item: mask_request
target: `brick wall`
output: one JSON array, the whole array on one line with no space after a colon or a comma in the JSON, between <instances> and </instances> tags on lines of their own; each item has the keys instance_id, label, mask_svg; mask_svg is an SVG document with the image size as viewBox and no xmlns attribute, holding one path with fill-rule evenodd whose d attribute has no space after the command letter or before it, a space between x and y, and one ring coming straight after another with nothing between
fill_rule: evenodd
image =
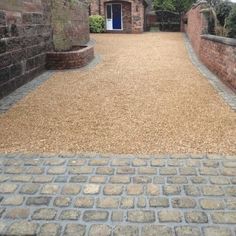
<instances>
[{"instance_id":1,"label":"brick wall","mask_svg":"<svg viewBox=\"0 0 236 236\"><path fill-rule=\"evenodd\" d=\"M187 13L185 17L187 17L187 24L182 25L182 27L187 34L190 40L193 47L199 58L210 70L221 78L227 84L234 89L236 89L236 40L212 35L206 34L207 30L207 22L203 14L199 12L205 7L205 2L199 2L198 4L193 6Z\"/></svg>"},{"instance_id":2,"label":"brick wall","mask_svg":"<svg viewBox=\"0 0 236 236\"><path fill-rule=\"evenodd\" d=\"M67 5L65 0L16 0L12 1L6 0L0 0L0 99L25 83L31 80L37 75L44 71L46 62L46 52L53 50L53 48L57 49L58 41L65 39L65 37L70 40L70 46L85 44L89 39L88 14L87 5L81 2L77 5L71 6ZM55 7L53 11L52 7L55 2L62 4L63 7ZM65 15L66 22L61 21ZM57 26L61 27L62 31L59 31Z\"/></svg>"}]
</instances>

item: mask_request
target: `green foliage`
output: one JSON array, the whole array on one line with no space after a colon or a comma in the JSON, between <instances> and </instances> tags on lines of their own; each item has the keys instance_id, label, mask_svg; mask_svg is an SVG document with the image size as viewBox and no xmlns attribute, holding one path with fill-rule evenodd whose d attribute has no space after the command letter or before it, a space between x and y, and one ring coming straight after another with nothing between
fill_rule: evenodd
<instances>
[{"instance_id":1,"label":"green foliage","mask_svg":"<svg viewBox=\"0 0 236 236\"><path fill-rule=\"evenodd\" d=\"M186 12L191 6L195 1L196 0L153 0L153 6L155 10L164 10L175 11L179 13Z\"/></svg>"},{"instance_id":2,"label":"green foliage","mask_svg":"<svg viewBox=\"0 0 236 236\"><path fill-rule=\"evenodd\" d=\"M173 0L153 0L153 6L155 10L167 10L174 11L175 9L174 3Z\"/></svg>"},{"instance_id":3,"label":"green foliage","mask_svg":"<svg viewBox=\"0 0 236 236\"><path fill-rule=\"evenodd\" d=\"M105 18L103 16L97 15L93 15L89 17L89 22L90 32L95 33L101 33L105 31Z\"/></svg>"},{"instance_id":4,"label":"green foliage","mask_svg":"<svg viewBox=\"0 0 236 236\"><path fill-rule=\"evenodd\" d=\"M229 31L228 36L234 38L236 38L236 5L235 3L227 19L226 20L226 26Z\"/></svg>"},{"instance_id":5,"label":"green foliage","mask_svg":"<svg viewBox=\"0 0 236 236\"><path fill-rule=\"evenodd\" d=\"M232 9L232 3L228 1L223 1L225 2L222 2L217 5L216 6L216 12L217 18L221 26L224 26L226 22L226 18L229 16L230 12Z\"/></svg>"}]
</instances>

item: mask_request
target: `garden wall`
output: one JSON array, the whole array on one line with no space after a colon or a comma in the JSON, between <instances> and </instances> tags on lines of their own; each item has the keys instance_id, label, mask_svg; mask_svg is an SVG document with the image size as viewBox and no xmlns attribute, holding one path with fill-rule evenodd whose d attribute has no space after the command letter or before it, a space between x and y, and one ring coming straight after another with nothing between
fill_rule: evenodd
<instances>
[{"instance_id":1,"label":"garden wall","mask_svg":"<svg viewBox=\"0 0 236 236\"><path fill-rule=\"evenodd\" d=\"M84 45L89 39L89 31L87 5L81 2L77 4L71 5L68 0L0 0L0 99L25 83L31 80L37 75L41 73L45 70L46 60L46 52L56 49L63 49L63 43L68 46Z\"/></svg>"},{"instance_id":2,"label":"garden wall","mask_svg":"<svg viewBox=\"0 0 236 236\"><path fill-rule=\"evenodd\" d=\"M187 13L185 17L187 18L187 23L182 27L187 34L195 51L199 58L211 71L217 75L232 88L236 90L236 40L212 35L206 34L207 30L207 22L204 16L200 11L206 6L206 2L200 2L193 6Z\"/></svg>"}]
</instances>

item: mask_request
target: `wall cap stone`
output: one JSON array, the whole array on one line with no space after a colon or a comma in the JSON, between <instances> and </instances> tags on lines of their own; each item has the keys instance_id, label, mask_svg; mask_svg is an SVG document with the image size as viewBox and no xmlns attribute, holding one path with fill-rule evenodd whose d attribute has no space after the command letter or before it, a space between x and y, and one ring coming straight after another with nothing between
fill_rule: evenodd
<instances>
[{"instance_id":1,"label":"wall cap stone","mask_svg":"<svg viewBox=\"0 0 236 236\"><path fill-rule=\"evenodd\" d=\"M207 34L203 34L202 36L201 34L201 38L213 41L219 43L225 44L227 45L236 47L236 39L224 37L213 35Z\"/></svg>"}]
</instances>

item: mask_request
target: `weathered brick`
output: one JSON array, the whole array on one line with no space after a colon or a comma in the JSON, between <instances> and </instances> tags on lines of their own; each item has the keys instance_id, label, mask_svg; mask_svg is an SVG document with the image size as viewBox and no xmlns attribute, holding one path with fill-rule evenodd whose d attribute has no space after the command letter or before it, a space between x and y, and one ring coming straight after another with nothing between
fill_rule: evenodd
<instances>
[{"instance_id":1,"label":"weathered brick","mask_svg":"<svg viewBox=\"0 0 236 236\"><path fill-rule=\"evenodd\" d=\"M32 219L35 220L54 220L56 216L57 212L55 209L49 208L43 208L35 210L32 216Z\"/></svg>"},{"instance_id":2,"label":"weathered brick","mask_svg":"<svg viewBox=\"0 0 236 236\"><path fill-rule=\"evenodd\" d=\"M113 183L118 183L123 184L130 183L130 177L128 176L124 176L116 175L111 177L110 176L110 181L108 182Z\"/></svg>"},{"instance_id":3,"label":"weathered brick","mask_svg":"<svg viewBox=\"0 0 236 236\"><path fill-rule=\"evenodd\" d=\"M144 197L139 197L137 200L137 207L140 208L145 208L146 206L146 198Z\"/></svg>"},{"instance_id":4,"label":"weathered brick","mask_svg":"<svg viewBox=\"0 0 236 236\"><path fill-rule=\"evenodd\" d=\"M72 174L91 174L93 171L93 167L89 166L82 166L84 167L78 166L74 166L69 168L69 173Z\"/></svg>"},{"instance_id":5,"label":"weathered brick","mask_svg":"<svg viewBox=\"0 0 236 236\"><path fill-rule=\"evenodd\" d=\"M12 176L11 181L12 182L30 182L32 178L31 176L25 175L14 175L16 176Z\"/></svg>"},{"instance_id":6,"label":"weathered brick","mask_svg":"<svg viewBox=\"0 0 236 236\"><path fill-rule=\"evenodd\" d=\"M222 173L224 176L236 176L236 169L234 168L223 168Z\"/></svg>"},{"instance_id":7,"label":"weathered brick","mask_svg":"<svg viewBox=\"0 0 236 236\"><path fill-rule=\"evenodd\" d=\"M104 166L108 164L109 160L105 159L94 159L89 161L89 165L94 166Z\"/></svg>"},{"instance_id":8,"label":"weathered brick","mask_svg":"<svg viewBox=\"0 0 236 236\"><path fill-rule=\"evenodd\" d=\"M146 236L160 236L158 235L165 236L170 236L174 235L172 233L172 229L170 227L158 225L147 225L149 226L144 226L142 229L141 235Z\"/></svg>"},{"instance_id":9,"label":"weathered brick","mask_svg":"<svg viewBox=\"0 0 236 236\"><path fill-rule=\"evenodd\" d=\"M113 211L111 216L111 220L114 222L119 222L123 221L124 212L122 211Z\"/></svg>"},{"instance_id":10,"label":"weathered brick","mask_svg":"<svg viewBox=\"0 0 236 236\"><path fill-rule=\"evenodd\" d=\"M172 177L167 177L167 183L172 184L186 184L188 183L188 179L186 177L182 176L170 176Z\"/></svg>"},{"instance_id":11,"label":"weathered brick","mask_svg":"<svg viewBox=\"0 0 236 236\"><path fill-rule=\"evenodd\" d=\"M63 210L60 215L59 219L62 220L78 220L80 215L80 212L76 210L70 209L66 210Z\"/></svg>"},{"instance_id":12,"label":"weathered brick","mask_svg":"<svg viewBox=\"0 0 236 236\"><path fill-rule=\"evenodd\" d=\"M118 173L116 174L135 174L135 169L131 167L118 167L116 172Z\"/></svg>"},{"instance_id":13,"label":"weathered brick","mask_svg":"<svg viewBox=\"0 0 236 236\"><path fill-rule=\"evenodd\" d=\"M201 194L199 188L195 186L191 185L185 185L184 188L185 194L189 196L200 196Z\"/></svg>"},{"instance_id":14,"label":"weathered brick","mask_svg":"<svg viewBox=\"0 0 236 236\"><path fill-rule=\"evenodd\" d=\"M179 169L180 175L197 175L196 168L188 167L183 167Z\"/></svg>"},{"instance_id":15,"label":"weathered brick","mask_svg":"<svg viewBox=\"0 0 236 236\"><path fill-rule=\"evenodd\" d=\"M169 207L169 202L168 198L160 197L154 197L156 198L152 197L154 198L150 198L149 203L150 207L158 207L156 208L161 207Z\"/></svg>"},{"instance_id":16,"label":"weathered brick","mask_svg":"<svg viewBox=\"0 0 236 236\"><path fill-rule=\"evenodd\" d=\"M114 184L110 185L106 185L103 190L104 195L121 195L123 191L123 186Z\"/></svg>"},{"instance_id":17,"label":"weathered brick","mask_svg":"<svg viewBox=\"0 0 236 236\"><path fill-rule=\"evenodd\" d=\"M7 219L15 220L18 219L24 219L28 218L28 217L30 213L29 209L25 208L12 208L14 209L10 209L6 212L5 217Z\"/></svg>"},{"instance_id":18,"label":"weathered brick","mask_svg":"<svg viewBox=\"0 0 236 236\"><path fill-rule=\"evenodd\" d=\"M178 226L176 227L175 228L176 236L201 236L201 232L199 228L192 226Z\"/></svg>"},{"instance_id":19,"label":"weathered brick","mask_svg":"<svg viewBox=\"0 0 236 236\"><path fill-rule=\"evenodd\" d=\"M160 175L176 175L177 173L177 172L176 168L172 167L164 167L160 168Z\"/></svg>"},{"instance_id":20,"label":"weathered brick","mask_svg":"<svg viewBox=\"0 0 236 236\"><path fill-rule=\"evenodd\" d=\"M67 183L63 186L62 190L62 194L69 195L76 195L80 192L81 188L80 185L71 183Z\"/></svg>"},{"instance_id":21,"label":"weathered brick","mask_svg":"<svg viewBox=\"0 0 236 236\"><path fill-rule=\"evenodd\" d=\"M111 165L114 166L129 166L130 164L130 160L126 159L121 159L117 158L117 159L112 160Z\"/></svg>"},{"instance_id":22,"label":"weathered brick","mask_svg":"<svg viewBox=\"0 0 236 236\"><path fill-rule=\"evenodd\" d=\"M155 213L154 211L146 210L136 210L134 211L128 211L127 219L129 222L138 223L150 223L155 221L156 220Z\"/></svg>"},{"instance_id":23,"label":"weathered brick","mask_svg":"<svg viewBox=\"0 0 236 236\"><path fill-rule=\"evenodd\" d=\"M135 159L132 161L132 165L136 167L139 166L146 166L147 164L146 160L139 159Z\"/></svg>"},{"instance_id":24,"label":"weathered brick","mask_svg":"<svg viewBox=\"0 0 236 236\"><path fill-rule=\"evenodd\" d=\"M223 176L213 176L215 177L210 177L209 179L212 184L225 185L229 184L230 182L228 178Z\"/></svg>"},{"instance_id":25,"label":"weathered brick","mask_svg":"<svg viewBox=\"0 0 236 236\"><path fill-rule=\"evenodd\" d=\"M162 167L166 165L166 161L161 159L155 159L151 161L151 166L158 167Z\"/></svg>"},{"instance_id":26,"label":"weathered brick","mask_svg":"<svg viewBox=\"0 0 236 236\"><path fill-rule=\"evenodd\" d=\"M54 206L61 207L67 207L69 206L71 202L71 198L69 197L57 197L54 201Z\"/></svg>"},{"instance_id":27,"label":"weathered brick","mask_svg":"<svg viewBox=\"0 0 236 236\"><path fill-rule=\"evenodd\" d=\"M171 202L172 202L172 207L175 208L195 208L196 206L196 202L193 198L185 197L181 197L179 198L173 198Z\"/></svg>"},{"instance_id":28,"label":"weathered brick","mask_svg":"<svg viewBox=\"0 0 236 236\"><path fill-rule=\"evenodd\" d=\"M92 236L99 236L97 235L106 236L111 236L112 234L112 230L110 226L104 225L100 225L96 224L98 225L92 225L89 230L89 234L87 235Z\"/></svg>"},{"instance_id":29,"label":"weathered brick","mask_svg":"<svg viewBox=\"0 0 236 236\"><path fill-rule=\"evenodd\" d=\"M206 184L207 183L207 179L205 177L199 176L195 176L197 177L192 177L191 180L193 184Z\"/></svg>"},{"instance_id":30,"label":"weathered brick","mask_svg":"<svg viewBox=\"0 0 236 236\"><path fill-rule=\"evenodd\" d=\"M61 233L61 226L59 224L53 223L45 223L47 224L43 224L40 229L39 234L39 236L59 236Z\"/></svg>"},{"instance_id":31,"label":"weathered brick","mask_svg":"<svg viewBox=\"0 0 236 236\"><path fill-rule=\"evenodd\" d=\"M45 184L42 189L41 192L41 194L49 194L47 195L51 194L49 195L57 194L59 192L60 188L61 187L57 184Z\"/></svg>"},{"instance_id":32,"label":"weathered brick","mask_svg":"<svg viewBox=\"0 0 236 236\"><path fill-rule=\"evenodd\" d=\"M92 208L93 204L94 204L94 200L93 198L85 197L80 197L76 199L75 202L75 207L82 208Z\"/></svg>"},{"instance_id":33,"label":"weathered brick","mask_svg":"<svg viewBox=\"0 0 236 236\"><path fill-rule=\"evenodd\" d=\"M147 176L134 176L133 179L133 183L138 184L147 183L151 183L152 182L152 178Z\"/></svg>"},{"instance_id":34,"label":"weathered brick","mask_svg":"<svg viewBox=\"0 0 236 236\"><path fill-rule=\"evenodd\" d=\"M185 219L187 223L206 223L208 222L208 218L205 212L197 211L193 211L189 212L186 212L185 215Z\"/></svg>"},{"instance_id":35,"label":"weathered brick","mask_svg":"<svg viewBox=\"0 0 236 236\"><path fill-rule=\"evenodd\" d=\"M87 182L88 177L86 176L73 176L71 177L69 182L74 183L82 183Z\"/></svg>"},{"instance_id":36,"label":"weathered brick","mask_svg":"<svg viewBox=\"0 0 236 236\"><path fill-rule=\"evenodd\" d=\"M127 185L127 194L130 195L139 195L143 193L143 185L137 184L131 184Z\"/></svg>"},{"instance_id":37,"label":"weathered brick","mask_svg":"<svg viewBox=\"0 0 236 236\"><path fill-rule=\"evenodd\" d=\"M103 167L98 167L96 170L96 174L105 175L113 175L114 173L114 168L110 167L105 167L107 166Z\"/></svg>"},{"instance_id":38,"label":"weathered brick","mask_svg":"<svg viewBox=\"0 0 236 236\"><path fill-rule=\"evenodd\" d=\"M99 198L97 202L97 207L100 208L118 208L119 204L119 199L117 198L109 197L105 197L103 198Z\"/></svg>"},{"instance_id":39,"label":"weathered brick","mask_svg":"<svg viewBox=\"0 0 236 236\"><path fill-rule=\"evenodd\" d=\"M218 236L231 236L234 234L232 234L230 229L229 228L221 227L205 227L203 230L205 236L213 236L211 235Z\"/></svg>"},{"instance_id":40,"label":"weathered brick","mask_svg":"<svg viewBox=\"0 0 236 236\"><path fill-rule=\"evenodd\" d=\"M74 236L72 235L80 236L84 236L86 232L86 227L85 225L75 224L69 223L71 224L67 224L65 228L65 230L63 234L65 236Z\"/></svg>"},{"instance_id":41,"label":"weathered brick","mask_svg":"<svg viewBox=\"0 0 236 236\"><path fill-rule=\"evenodd\" d=\"M100 186L97 184L86 184L84 187L83 193L86 194L98 194L100 191Z\"/></svg>"},{"instance_id":42,"label":"weathered brick","mask_svg":"<svg viewBox=\"0 0 236 236\"><path fill-rule=\"evenodd\" d=\"M220 200L216 199L201 199L200 201L200 205L202 208L203 209L207 210L220 209L224 209L224 201L219 199Z\"/></svg>"},{"instance_id":43,"label":"weathered brick","mask_svg":"<svg viewBox=\"0 0 236 236\"><path fill-rule=\"evenodd\" d=\"M33 222L22 221L18 221L11 224L6 233L8 234L6 235L19 235L20 232L20 235L36 235L37 230L38 228L38 224Z\"/></svg>"},{"instance_id":44,"label":"weathered brick","mask_svg":"<svg viewBox=\"0 0 236 236\"><path fill-rule=\"evenodd\" d=\"M33 183L48 183L52 182L53 178L52 176L34 176L33 179Z\"/></svg>"},{"instance_id":45,"label":"weathered brick","mask_svg":"<svg viewBox=\"0 0 236 236\"><path fill-rule=\"evenodd\" d=\"M163 194L166 195L179 195L181 191L181 190L180 186L176 185L166 185L164 186L163 187Z\"/></svg>"},{"instance_id":46,"label":"weathered brick","mask_svg":"<svg viewBox=\"0 0 236 236\"><path fill-rule=\"evenodd\" d=\"M138 170L138 174L145 175L153 175L157 174L157 169L154 167L139 167Z\"/></svg>"},{"instance_id":47,"label":"weathered brick","mask_svg":"<svg viewBox=\"0 0 236 236\"><path fill-rule=\"evenodd\" d=\"M15 192L18 186L16 185L18 184L8 183L1 183L0 186L0 193L5 194L10 194Z\"/></svg>"},{"instance_id":48,"label":"weathered brick","mask_svg":"<svg viewBox=\"0 0 236 236\"><path fill-rule=\"evenodd\" d=\"M25 194L34 194L38 192L40 185L36 184L31 183L33 184L25 184L21 187L20 192L20 193Z\"/></svg>"},{"instance_id":49,"label":"weathered brick","mask_svg":"<svg viewBox=\"0 0 236 236\"><path fill-rule=\"evenodd\" d=\"M47 172L49 174L57 175L60 174L64 174L66 172L66 168L63 166L52 166L54 167L50 167Z\"/></svg>"},{"instance_id":50,"label":"weathered brick","mask_svg":"<svg viewBox=\"0 0 236 236\"><path fill-rule=\"evenodd\" d=\"M200 175L207 175L212 176L210 175L214 176L218 175L218 172L216 168L208 167L201 167L203 168L199 168L199 171Z\"/></svg>"},{"instance_id":51,"label":"weathered brick","mask_svg":"<svg viewBox=\"0 0 236 236\"><path fill-rule=\"evenodd\" d=\"M114 230L113 235L116 236L138 236L139 234L139 230L137 226L125 225L119 225L115 227Z\"/></svg>"},{"instance_id":52,"label":"weathered brick","mask_svg":"<svg viewBox=\"0 0 236 236\"><path fill-rule=\"evenodd\" d=\"M1 206L2 205L17 206L22 205L24 201L24 197L20 195L15 195L13 196L3 198L5 199L1 202Z\"/></svg>"},{"instance_id":53,"label":"weathered brick","mask_svg":"<svg viewBox=\"0 0 236 236\"><path fill-rule=\"evenodd\" d=\"M123 197L121 200L120 207L124 209L130 208L134 208L134 198L132 197Z\"/></svg>"},{"instance_id":54,"label":"weathered brick","mask_svg":"<svg viewBox=\"0 0 236 236\"><path fill-rule=\"evenodd\" d=\"M161 222L180 222L182 221L182 217L180 212L175 210L163 210L158 213L160 223Z\"/></svg>"},{"instance_id":55,"label":"weathered brick","mask_svg":"<svg viewBox=\"0 0 236 236\"><path fill-rule=\"evenodd\" d=\"M152 196L156 195L160 195L160 186L155 184L147 184L146 189L147 195L152 195Z\"/></svg>"},{"instance_id":56,"label":"weathered brick","mask_svg":"<svg viewBox=\"0 0 236 236\"><path fill-rule=\"evenodd\" d=\"M92 221L106 221L108 219L108 215L109 215L107 211L91 210L87 210L89 211L85 211L83 215L83 220L87 222Z\"/></svg>"},{"instance_id":57,"label":"weathered brick","mask_svg":"<svg viewBox=\"0 0 236 236\"><path fill-rule=\"evenodd\" d=\"M217 185L213 186L203 186L202 189L203 195L208 196L223 196L224 194L224 193L223 189L219 186L215 186Z\"/></svg>"},{"instance_id":58,"label":"weathered brick","mask_svg":"<svg viewBox=\"0 0 236 236\"><path fill-rule=\"evenodd\" d=\"M92 176L89 181L91 183L105 183L107 178L108 177L102 176Z\"/></svg>"},{"instance_id":59,"label":"weathered brick","mask_svg":"<svg viewBox=\"0 0 236 236\"><path fill-rule=\"evenodd\" d=\"M44 205L49 205L50 202L52 198L50 197L46 197L38 196L36 197L29 197L26 202L26 204L30 206L33 205L39 206Z\"/></svg>"},{"instance_id":60,"label":"weathered brick","mask_svg":"<svg viewBox=\"0 0 236 236\"><path fill-rule=\"evenodd\" d=\"M236 224L236 212L213 212L211 215L211 216L213 223L220 224Z\"/></svg>"}]
</instances>

